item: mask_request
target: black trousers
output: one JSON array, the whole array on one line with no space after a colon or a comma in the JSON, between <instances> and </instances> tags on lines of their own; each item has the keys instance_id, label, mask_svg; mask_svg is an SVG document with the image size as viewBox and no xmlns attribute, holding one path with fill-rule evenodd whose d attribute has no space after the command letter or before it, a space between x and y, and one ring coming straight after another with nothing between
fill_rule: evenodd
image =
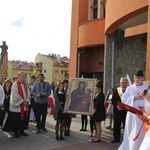
<instances>
[{"instance_id":1,"label":"black trousers","mask_svg":"<svg viewBox=\"0 0 150 150\"><path fill-rule=\"evenodd\" d=\"M82 127L83 130L86 130L88 121L87 119L87 115L81 115Z\"/></svg>"},{"instance_id":2,"label":"black trousers","mask_svg":"<svg viewBox=\"0 0 150 150\"><path fill-rule=\"evenodd\" d=\"M5 110L1 110L0 121L0 126L2 127L3 126L3 122L6 114L8 112Z\"/></svg>"},{"instance_id":3,"label":"black trousers","mask_svg":"<svg viewBox=\"0 0 150 150\"><path fill-rule=\"evenodd\" d=\"M47 113L47 103L42 104L38 103L35 102L34 106L35 116L37 123L37 129L40 130L44 128L45 128L46 117Z\"/></svg>"},{"instance_id":4,"label":"black trousers","mask_svg":"<svg viewBox=\"0 0 150 150\"><path fill-rule=\"evenodd\" d=\"M118 113L114 113L114 129L113 133L114 139L120 141L121 135L121 125L123 122L123 127L125 127L126 112L127 111L119 111Z\"/></svg>"}]
</instances>

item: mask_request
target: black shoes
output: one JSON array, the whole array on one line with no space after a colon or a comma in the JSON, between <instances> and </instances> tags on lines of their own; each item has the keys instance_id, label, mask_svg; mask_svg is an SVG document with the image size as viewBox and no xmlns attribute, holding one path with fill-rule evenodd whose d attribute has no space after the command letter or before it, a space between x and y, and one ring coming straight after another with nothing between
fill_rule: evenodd
<instances>
[{"instance_id":1,"label":"black shoes","mask_svg":"<svg viewBox=\"0 0 150 150\"><path fill-rule=\"evenodd\" d=\"M62 136L60 136L60 140L62 140L67 141L65 140L67 139Z\"/></svg>"},{"instance_id":2,"label":"black shoes","mask_svg":"<svg viewBox=\"0 0 150 150\"><path fill-rule=\"evenodd\" d=\"M36 133L37 134L39 134L41 131L38 129Z\"/></svg>"},{"instance_id":3,"label":"black shoes","mask_svg":"<svg viewBox=\"0 0 150 150\"><path fill-rule=\"evenodd\" d=\"M46 128L42 128L43 131L48 132Z\"/></svg>"},{"instance_id":4,"label":"black shoes","mask_svg":"<svg viewBox=\"0 0 150 150\"><path fill-rule=\"evenodd\" d=\"M81 129L78 131L88 131L85 129Z\"/></svg>"},{"instance_id":5,"label":"black shoes","mask_svg":"<svg viewBox=\"0 0 150 150\"><path fill-rule=\"evenodd\" d=\"M66 140L63 136L57 137L59 136L56 136L56 140L59 141L63 140L66 141Z\"/></svg>"},{"instance_id":6,"label":"black shoes","mask_svg":"<svg viewBox=\"0 0 150 150\"><path fill-rule=\"evenodd\" d=\"M15 137L18 138L20 138L20 134L19 133L15 133Z\"/></svg>"},{"instance_id":7,"label":"black shoes","mask_svg":"<svg viewBox=\"0 0 150 150\"><path fill-rule=\"evenodd\" d=\"M65 131L64 134L64 136L70 136L70 132L69 131Z\"/></svg>"},{"instance_id":8,"label":"black shoes","mask_svg":"<svg viewBox=\"0 0 150 150\"><path fill-rule=\"evenodd\" d=\"M47 132L48 132L46 128L42 128L42 131ZM39 128L36 133L37 134L39 134L41 131Z\"/></svg>"},{"instance_id":9,"label":"black shoes","mask_svg":"<svg viewBox=\"0 0 150 150\"><path fill-rule=\"evenodd\" d=\"M120 140L114 140L112 141L110 142L112 143L120 143Z\"/></svg>"},{"instance_id":10,"label":"black shoes","mask_svg":"<svg viewBox=\"0 0 150 150\"><path fill-rule=\"evenodd\" d=\"M29 136L27 133L23 132L21 132L20 135L25 136Z\"/></svg>"},{"instance_id":11,"label":"black shoes","mask_svg":"<svg viewBox=\"0 0 150 150\"><path fill-rule=\"evenodd\" d=\"M23 131L22 130L19 134L19 130L18 132L15 132L15 136L16 138L20 138L20 136L28 136L28 134Z\"/></svg>"},{"instance_id":12,"label":"black shoes","mask_svg":"<svg viewBox=\"0 0 150 150\"><path fill-rule=\"evenodd\" d=\"M60 141L62 140L58 137L56 137L57 142L58 141Z\"/></svg>"}]
</instances>

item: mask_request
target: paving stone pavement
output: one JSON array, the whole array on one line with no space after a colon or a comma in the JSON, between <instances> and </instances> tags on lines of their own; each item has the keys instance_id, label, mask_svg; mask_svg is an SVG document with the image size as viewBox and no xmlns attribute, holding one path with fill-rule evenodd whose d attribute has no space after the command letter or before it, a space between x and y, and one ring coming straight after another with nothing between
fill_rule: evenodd
<instances>
[{"instance_id":1,"label":"paving stone pavement","mask_svg":"<svg viewBox=\"0 0 150 150\"><path fill-rule=\"evenodd\" d=\"M90 130L89 122L87 127L88 131L84 132L83 131L79 131L81 127L81 120L80 115L77 115L77 117L72 119L71 130L71 135L70 137L66 137L66 141L59 141L61 142L56 141L55 136L55 122L52 116L48 115L47 116L46 127L48 131L49 132L44 132L44 131L39 134L36 134L36 123L34 122L30 122L29 124L29 128L26 132L30 135L26 137L15 138L12 132L7 133L5 132L0 131L0 150L78 150L84 150L82 149L91 150L99 150L97 149L106 150L116 150L119 146L119 144L113 144L109 142L112 140L112 131L108 130L104 127L104 123L102 123L103 130L102 133L102 139L101 137L102 142L98 143L91 143ZM108 119L106 119L106 123L105 121L106 127L108 124Z\"/></svg>"}]
</instances>

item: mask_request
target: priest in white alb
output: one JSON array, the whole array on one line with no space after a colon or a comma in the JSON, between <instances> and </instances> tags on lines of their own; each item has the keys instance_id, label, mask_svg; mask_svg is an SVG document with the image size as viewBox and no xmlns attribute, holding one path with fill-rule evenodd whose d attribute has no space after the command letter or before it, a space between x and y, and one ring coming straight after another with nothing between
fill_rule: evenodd
<instances>
[{"instance_id":1,"label":"priest in white alb","mask_svg":"<svg viewBox=\"0 0 150 150\"><path fill-rule=\"evenodd\" d=\"M123 141L118 149L119 150L139 150L139 148L143 140L144 136L144 127L143 122L137 115L130 112L128 112L126 118L125 129L124 134ZM146 84L142 81L144 81L144 77L143 72L142 70L137 70L134 74L134 84L128 87L125 92L123 96L122 97L122 102L135 108L141 110L139 109L144 108L145 104L145 99L143 93L144 90L148 88L147 87ZM148 109L146 110L144 110L144 112L148 111Z\"/></svg>"}]
</instances>

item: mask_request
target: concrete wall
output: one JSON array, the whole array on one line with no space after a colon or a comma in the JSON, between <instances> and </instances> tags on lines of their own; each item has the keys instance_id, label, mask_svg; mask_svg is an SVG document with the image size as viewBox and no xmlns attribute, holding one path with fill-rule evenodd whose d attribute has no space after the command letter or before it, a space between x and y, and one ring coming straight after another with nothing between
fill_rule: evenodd
<instances>
[{"instance_id":1,"label":"concrete wall","mask_svg":"<svg viewBox=\"0 0 150 150\"><path fill-rule=\"evenodd\" d=\"M118 87L119 85L120 78L125 76L127 74L130 76L132 84L133 82L133 75L136 69L142 69L145 73L146 61L146 54L147 36L146 34L142 34L142 35L135 36L123 39L123 43L117 40L115 35L111 36L106 36L105 56L104 69L104 89L105 93L111 86L111 80L113 77L111 77L112 67L112 44L115 39L114 60L114 88Z\"/></svg>"}]
</instances>

